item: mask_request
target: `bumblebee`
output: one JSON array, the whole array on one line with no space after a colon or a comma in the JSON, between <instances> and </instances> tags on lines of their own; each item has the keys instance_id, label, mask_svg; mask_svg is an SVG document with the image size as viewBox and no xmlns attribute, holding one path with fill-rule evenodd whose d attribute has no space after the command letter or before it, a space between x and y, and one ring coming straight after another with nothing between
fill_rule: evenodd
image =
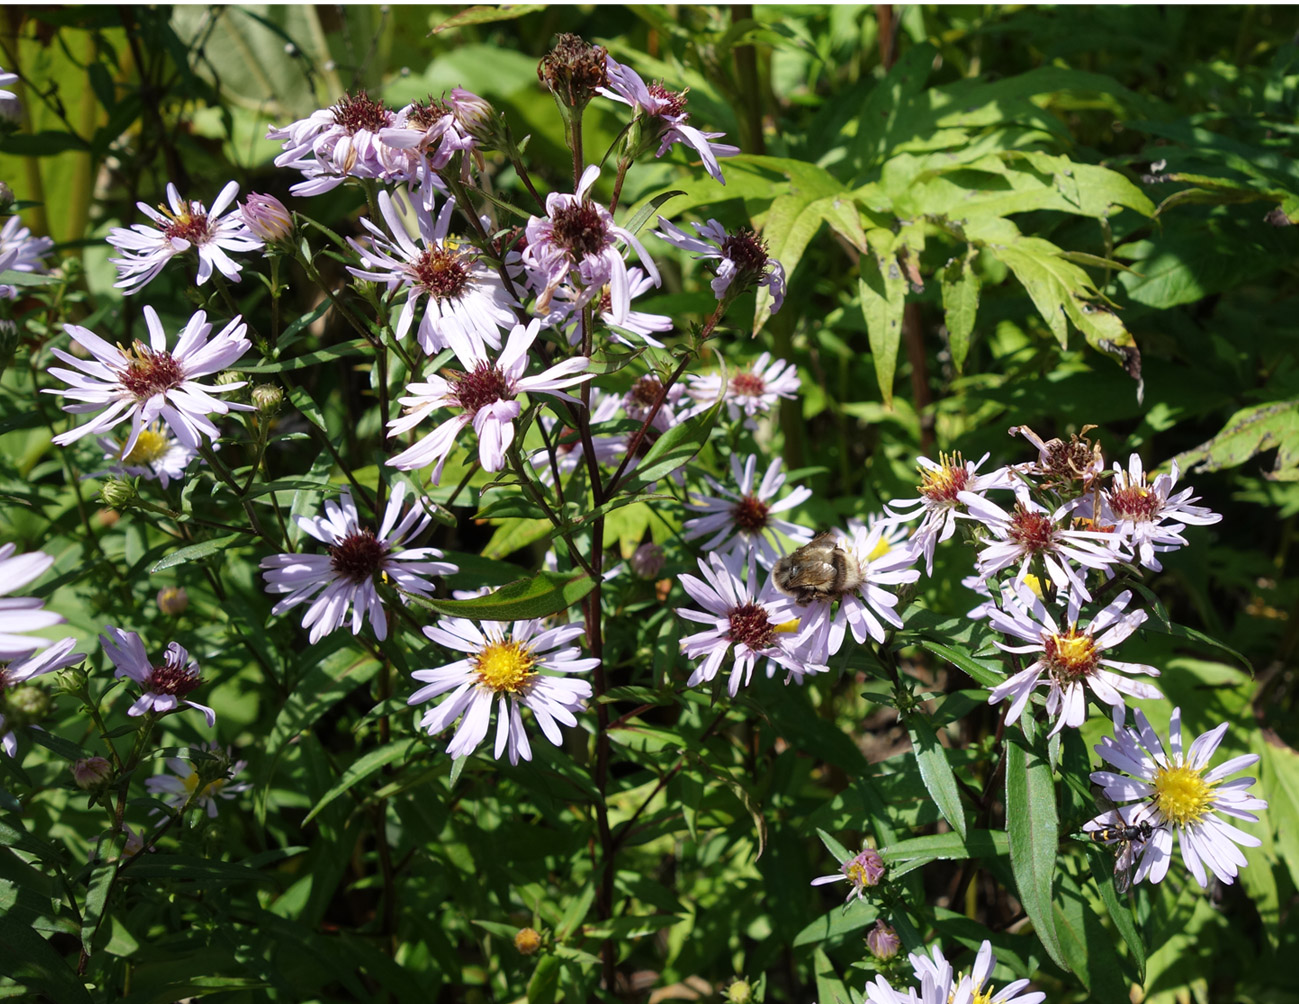
<instances>
[{"instance_id":1,"label":"bumblebee","mask_svg":"<svg viewBox=\"0 0 1299 1004\"><path fill-rule=\"evenodd\" d=\"M794 598L799 605L806 605L818 599L833 600L858 588L864 579L857 558L841 546L834 531L826 531L814 537L811 541L777 561L773 567L772 582L779 591Z\"/></svg>"}]
</instances>

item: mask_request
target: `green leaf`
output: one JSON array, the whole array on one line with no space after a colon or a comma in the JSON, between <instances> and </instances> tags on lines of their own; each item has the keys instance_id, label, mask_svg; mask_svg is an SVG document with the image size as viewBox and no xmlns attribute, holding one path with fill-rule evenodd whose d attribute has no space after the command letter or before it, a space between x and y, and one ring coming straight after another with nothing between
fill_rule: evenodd
<instances>
[{"instance_id":1,"label":"green leaf","mask_svg":"<svg viewBox=\"0 0 1299 1004\"><path fill-rule=\"evenodd\" d=\"M325 793L303 820L304 825L310 821L338 797L373 774L392 762L405 759L412 751L421 747L417 741L405 742L393 742L373 750L362 756L345 770L338 782Z\"/></svg>"},{"instance_id":2,"label":"green leaf","mask_svg":"<svg viewBox=\"0 0 1299 1004\"><path fill-rule=\"evenodd\" d=\"M818 944L856 932L873 924L879 915L879 907L874 903L861 899L853 899L846 908L837 906L826 914L805 926L795 937L793 944L795 948L810 944Z\"/></svg>"},{"instance_id":3,"label":"green leaf","mask_svg":"<svg viewBox=\"0 0 1299 1004\"><path fill-rule=\"evenodd\" d=\"M996 857L1008 853L1007 835L999 831L979 830L970 830L965 838L956 833L935 834L906 839L881 848L880 853L887 865L893 866L913 861L925 863L935 860L963 860L971 858Z\"/></svg>"},{"instance_id":4,"label":"green leaf","mask_svg":"<svg viewBox=\"0 0 1299 1004\"><path fill-rule=\"evenodd\" d=\"M1090 868L1100 896L1116 928L1128 947L1138 971L1138 982L1143 981L1146 962L1145 946L1136 925L1130 903L1119 900L1113 881L1114 853L1089 841L1086 851Z\"/></svg>"},{"instance_id":5,"label":"green leaf","mask_svg":"<svg viewBox=\"0 0 1299 1004\"><path fill-rule=\"evenodd\" d=\"M1000 685L1005 679L1005 674L997 668L995 664L987 660L978 660L961 650L936 642L921 636L915 640L919 646L942 658L964 672L981 685L991 688Z\"/></svg>"},{"instance_id":6,"label":"green leaf","mask_svg":"<svg viewBox=\"0 0 1299 1004\"><path fill-rule=\"evenodd\" d=\"M971 259L967 257L953 261L939 274L942 300L953 364L959 374L963 369L978 309L980 286L978 277L971 268Z\"/></svg>"},{"instance_id":7,"label":"green leaf","mask_svg":"<svg viewBox=\"0 0 1299 1004\"><path fill-rule=\"evenodd\" d=\"M1058 849L1058 829L1054 787L1049 764L1034 750L1026 749L1018 736L1009 736L1006 745L1005 767L1006 785L1006 819L1011 863L1020 901L1033 924L1037 936L1052 959L1063 968L1070 969L1056 929L1052 903L1053 880Z\"/></svg>"},{"instance_id":8,"label":"green leaf","mask_svg":"<svg viewBox=\"0 0 1299 1004\"><path fill-rule=\"evenodd\" d=\"M361 339L329 346L303 355L261 364L243 366L239 365L231 367L231 371L252 374L266 374L294 370L342 359L370 354L368 343Z\"/></svg>"},{"instance_id":9,"label":"green leaf","mask_svg":"<svg viewBox=\"0 0 1299 1004\"><path fill-rule=\"evenodd\" d=\"M877 229L869 232L867 236L873 255L874 267L863 257L859 287L860 305L866 325L877 381L885 408L892 408L894 379L898 350L901 340L907 282L894 254L896 246L895 234Z\"/></svg>"},{"instance_id":10,"label":"green leaf","mask_svg":"<svg viewBox=\"0 0 1299 1004\"><path fill-rule=\"evenodd\" d=\"M466 600L436 600L407 594L413 603L425 606L447 615L462 617L474 621L506 621L536 619L566 610L579 601L594 588L594 581L583 571L559 573L542 570L532 577L510 583L485 596Z\"/></svg>"},{"instance_id":11,"label":"green leaf","mask_svg":"<svg viewBox=\"0 0 1299 1004\"><path fill-rule=\"evenodd\" d=\"M637 467L627 475L617 488L618 493L627 495L635 501L661 479L689 462L707 443L725 399L720 396L709 409L670 428L655 441ZM728 385L723 372L721 386Z\"/></svg>"},{"instance_id":12,"label":"green leaf","mask_svg":"<svg viewBox=\"0 0 1299 1004\"><path fill-rule=\"evenodd\" d=\"M33 927L10 916L0 916L0 972L19 985L44 995L48 1000L66 1004L92 1004L92 1000L77 974Z\"/></svg>"},{"instance_id":13,"label":"green leaf","mask_svg":"<svg viewBox=\"0 0 1299 1004\"><path fill-rule=\"evenodd\" d=\"M477 5L468 7L434 27L433 35L446 31L470 25L478 25L516 19L545 9L546 5L519 4Z\"/></svg>"},{"instance_id":14,"label":"green leaf","mask_svg":"<svg viewBox=\"0 0 1299 1004\"><path fill-rule=\"evenodd\" d=\"M907 724L920 772L926 788L943 816L961 838L966 836L966 824L963 807L954 774L935 732L928 720L917 713L907 717Z\"/></svg>"},{"instance_id":15,"label":"green leaf","mask_svg":"<svg viewBox=\"0 0 1299 1004\"><path fill-rule=\"evenodd\" d=\"M92 952L92 940L100 925L117 872L118 864L116 860L107 861L101 860L94 868L91 873L83 903L80 936L83 951L88 955ZM118 833L113 840L104 840L101 845L104 850L113 849L115 858L125 843L125 833Z\"/></svg>"},{"instance_id":16,"label":"green leaf","mask_svg":"<svg viewBox=\"0 0 1299 1004\"><path fill-rule=\"evenodd\" d=\"M822 829L817 828L817 832L819 837L826 848L835 858L838 863L842 865L846 861L853 857L853 853L849 851L841 844Z\"/></svg>"},{"instance_id":17,"label":"green leaf","mask_svg":"<svg viewBox=\"0 0 1299 1004\"><path fill-rule=\"evenodd\" d=\"M161 559L149 567L149 572L153 574L181 564L201 559L236 546L236 541L246 541L251 540L245 535L236 533L214 538L181 548Z\"/></svg>"},{"instance_id":18,"label":"green leaf","mask_svg":"<svg viewBox=\"0 0 1299 1004\"><path fill-rule=\"evenodd\" d=\"M1237 411L1227 421L1220 432L1198 447L1178 455L1176 461L1182 471L1210 472L1238 466L1275 447L1277 454L1271 471L1263 476L1274 481L1299 481L1299 398L1254 405Z\"/></svg>"},{"instance_id":19,"label":"green leaf","mask_svg":"<svg viewBox=\"0 0 1299 1004\"><path fill-rule=\"evenodd\" d=\"M638 234L648 221L668 200L687 194L682 190L673 190L655 195L647 202L640 205L624 227L634 235Z\"/></svg>"}]
</instances>

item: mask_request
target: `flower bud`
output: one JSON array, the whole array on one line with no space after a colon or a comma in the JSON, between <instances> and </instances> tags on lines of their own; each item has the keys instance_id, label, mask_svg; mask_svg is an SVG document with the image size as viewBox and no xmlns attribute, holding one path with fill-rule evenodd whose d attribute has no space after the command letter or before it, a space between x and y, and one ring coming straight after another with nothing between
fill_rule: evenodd
<instances>
[{"instance_id":1,"label":"flower bud","mask_svg":"<svg viewBox=\"0 0 1299 1004\"><path fill-rule=\"evenodd\" d=\"M291 213L279 200L272 196L249 192L240 208L242 217L249 230L257 237L268 244L290 240L293 233L293 221Z\"/></svg>"},{"instance_id":2,"label":"flower bud","mask_svg":"<svg viewBox=\"0 0 1299 1004\"><path fill-rule=\"evenodd\" d=\"M664 566L665 556L663 549L654 543L645 543L637 547L630 560L631 570L640 578L650 580L655 578Z\"/></svg>"},{"instance_id":3,"label":"flower bud","mask_svg":"<svg viewBox=\"0 0 1299 1004\"><path fill-rule=\"evenodd\" d=\"M868 933L865 940L868 948L875 957L881 961L890 959L897 954L901 946L900 940L894 929L882 920L877 920L875 925Z\"/></svg>"},{"instance_id":4,"label":"flower bud","mask_svg":"<svg viewBox=\"0 0 1299 1004\"><path fill-rule=\"evenodd\" d=\"M459 124L476 140L486 146L497 147L502 145L497 113L492 105L485 99L461 87L456 87L452 91L447 103Z\"/></svg>"},{"instance_id":5,"label":"flower bud","mask_svg":"<svg viewBox=\"0 0 1299 1004\"><path fill-rule=\"evenodd\" d=\"M871 848L864 848L861 852L844 864L844 872L851 884L858 890L875 886L883 879L885 872L885 864L879 853Z\"/></svg>"},{"instance_id":6,"label":"flower bud","mask_svg":"<svg viewBox=\"0 0 1299 1004\"><path fill-rule=\"evenodd\" d=\"M583 108L595 96L597 88L607 86L607 50L600 46L592 45L577 35L568 33L558 35L555 47L543 57L538 66L538 78L552 93L563 112Z\"/></svg>"},{"instance_id":7,"label":"flower bud","mask_svg":"<svg viewBox=\"0 0 1299 1004\"><path fill-rule=\"evenodd\" d=\"M53 704L48 694L40 688L32 685L20 685L5 692L1 706L6 730L14 730L41 722L52 710Z\"/></svg>"},{"instance_id":8,"label":"flower bud","mask_svg":"<svg viewBox=\"0 0 1299 1004\"><path fill-rule=\"evenodd\" d=\"M541 936L538 931L530 927L526 927L519 930L514 937L514 945L521 954L528 955L535 954L541 946Z\"/></svg>"},{"instance_id":9,"label":"flower bud","mask_svg":"<svg viewBox=\"0 0 1299 1004\"><path fill-rule=\"evenodd\" d=\"M724 1000L729 1004L751 1004L754 1000L753 986L745 979L737 979L728 986L725 992Z\"/></svg>"},{"instance_id":10,"label":"flower bud","mask_svg":"<svg viewBox=\"0 0 1299 1004\"><path fill-rule=\"evenodd\" d=\"M250 394L251 403L257 408L259 413L268 417L279 413L283 400L283 390L274 384L259 384L254 387Z\"/></svg>"},{"instance_id":11,"label":"flower bud","mask_svg":"<svg viewBox=\"0 0 1299 1004\"><path fill-rule=\"evenodd\" d=\"M105 505L117 510L129 508L139 496L134 482L122 478L109 476L105 481L100 490L100 498Z\"/></svg>"},{"instance_id":12,"label":"flower bud","mask_svg":"<svg viewBox=\"0 0 1299 1004\"><path fill-rule=\"evenodd\" d=\"M174 586L167 586L159 590L156 600L159 611L168 616L180 616L187 609L189 600L186 590L182 587Z\"/></svg>"},{"instance_id":13,"label":"flower bud","mask_svg":"<svg viewBox=\"0 0 1299 1004\"><path fill-rule=\"evenodd\" d=\"M85 791L101 787L106 784L113 774L113 767L106 758L97 756L75 760L72 766L72 770L77 786Z\"/></svg>"}]
</instances>

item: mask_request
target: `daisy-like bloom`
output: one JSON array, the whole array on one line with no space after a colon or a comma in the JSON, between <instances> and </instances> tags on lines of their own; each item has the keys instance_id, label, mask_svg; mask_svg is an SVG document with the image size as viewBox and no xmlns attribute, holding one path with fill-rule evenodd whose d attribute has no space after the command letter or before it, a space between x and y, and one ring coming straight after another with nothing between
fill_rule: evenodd
<instances>
[{"instance_id":1,"label":"daisy-like bloom","mask_svg":"<svg viewBox=\"0 0 1299 1004\"><path fill-rule=\"evenodd\" d=\"M196 448L183 445L162 423L155 423L141 431L133 448L123 457L121 443L109 437L100 437L100 445L105 451L105 459L114 461L107 472L126 477L142 477L148 480L158 480L165 490L172 481L183 481L186 470L198 455Z\"/></svg>"},{"instance_id":2,"label":"daisy-like bloom","mask_svg":"<svg viewBox=\"0 0 1299 1004\"><path fill-rule=\"evenodd\" d=\"M866 999L869 1004L956 1004L950 974L946 980L940 981L930 972L925 972L922 976L918 976L920 983L919 994L915 988L911 988L905 993L894 990L884 976L879 975L866 986ZM983 1000L975 1002L969 994L961 1000L961 1004L984 1004Z\"/></svg>"},{"instance_id":3,"label":"daisy-like bloom","mask_svg":"<svg viewBox=\"0 0 1299 1004\"><path fill-rule=\"evenodd\" d=\"M754 485L757 457L751 454L741 467L738 455L732 454L730 461L731 472L738 491L727 488L707 474L704 479L716 495L695 497L685 505L687 509L705 515L685 521L683 537L688 541L712 534L701 546L706 551L718 550L734 536L733 549L745 556L752 552L761 566L769 570L783 551L778 548L775 534L779 532L790 538L796 548L812 540L813 532L789 521L772 518L774 514L797 507L811 497L812 491L805 487L796 487L782 501L773 501L786 481L780 458L773 459L756 491Z\"/></svg>"},{"instance_id":4,"label":"daisy-like bloom","mask_svg":"<svg viewBox=\"0 0 1299 1004\"><path fill-rule=\"evenodd\" d=\"M45 573L53 565L54 557L39 551L15 555L16 544L0 544L0 660L11 660L19 658L50 644L50 640L39 637L24 637L26 633L43 629L63 622L64 618L58 614L44 609L44 601L36 597L14 596L7 595L24 587Z\"/></svg>"},{"instance_id":5,"label":"daisy-like bloom","mask_svg":"<svg viewBox=\"0 0 1299 1004\"><path fill-rule=\"evenodd\" d=\"M473 102L483 100L461 88L456 88L450 101L445 102L431 98L411 103L396 113L391 126L380 130L380 140L395 149L419 151L423 166L436 172L442 170L457 152L472 153L481 168L483 164L477 141L462 120L460 111L478 107ZM470 179L470 157L463 160L461 175L466 182Z\"/></svg>"},{"instance_id":6,"label":"daisy-like bloom","mask_svg":"<svg viewBox=\"0 0 1299 1004\"><path fill-rule=\"evenodd\" d=\"M1142 565L1155 571L1162 571L1162 565L1154 554L1176 550L1188 543L1180 533L1188 525L1207 525L1219 522L1223 517L1205 507L1191 505L1198 500L1190 487L1171 495L1180 473L1176 461L1172 461L1170 473L1158 475L1151 481L1143 468L1139 455L1133 452L1126 472L1115 462L1113 482L1102 493L1102 520L1117 526L1117 532L1132 549ZM1085 511L1080 501L1079 511Z\"/></svg>"},{"instance_id":7,"label":"daisy-like bloom","mask_svg":"<svg viewBox=\"0 0 1299 1004\"><path fill-rule=\"evenodd\" d=\"M866 889L876 886L883 879L885 872L885 864L878 852L871 848L864 848L860 853L842 862L840 870L832 874L818 877L811 882L814 887L834 882L846 880L849 884L849 889L846 899L848 901L855 897L860 900L864 898Z\"/></svg>"},{"instance_id":8,"label":"daisy-like bloom","mask_svg":"<svg viewBox=\"0 0 1299 1004\"><path fill-rule=\"evenodd\" d=\"M704 132L688 124L689 115L686 111L688 89L680 92L669 91L660 80L647 85L634 70L607 57L608 88L599 88L599 93L614 100L630 105L638 114L655 122L659 128L659 146L655 157L661 157L677 142L693 148L699 155L708 173L721 184L726 184L716 158L736 155L741 151L736 146L711 142L726 134L717 132Z\"/></svg>"},{"instance_id":9,"label":"daisy-like bloom","mask_svg":"<svg viewBox=\"0 0 1299 1004\"><path fill-rule=\"evenodd\" d=\"M12 660L0 652L0 746L8 756L13 757L17 751L16 730L35 723L44 718L51 701L45 692L27 684L34 678L72 666L86 659L83 653L73 651L78 642L72 638L66 638L55 643L43 642L49 647Z\"/></svg>"},{"instance_id":10,"label":"daisy-like bloom","mask_svg":"<svg viewBox=\"0 0 1299 1004\"><path fill-rule=\"evenodd\" d=\"M748 367L730 376L723 389L721 374L690 376L687 394L698 403L691 410L693 414L706 410L716 401L719 394L724 392L727 410L731 421L736 421L743 413L750 428L755 427L754 419L757 414L770 412L780 398L796 399L800 384L796 366L782 359L772 359L770 353L764 352Z\"/></svg>"},{"instance_id":11,"label":"daisy-like bloom","mask_svg":"<svg viewBox=\"0 0 1299 1004\"><path fill-rule=\"evenodd\" d=\"M1042 992L1020 993L1030 984L1027 979L1015 980L996 992L988 984L997 963L990 942L985 940L981 945L970 973L957 976L937 944L931 948L932 956L912 952L908 957L914 969L916 977L923 984L929 979L936 987L955 983L947 999L954 1004L1040 1004L1047 996Z\"/></svg>"},{"instance_id":12,"label":"daisy-like bloom","mask_svg":"<svg viewBox=\"0 0 1299 1004\"><path fill-rule=\"evenodd\" d=\"M444 618L423 631L432 641L453 651L466 653L466 658L438 668L414 671L411 676L426 684L409 697L409 705L420 704L452 690L452 694L424 713L418 725L433 736L464 716L446 750L454 759L471 754L489 731L493 703L497 703L497 724L493 756L497 759L508 749L511 764L533 759L520 708L528 707L548 740L557 747L563 743L558 723L572 728L577 722L574 712L583 710L593 691L590 683L565 675L590 672L600 664L597 658L580 659L581 651L571 644L586 631L582 624L569 624L543 631L541 620L475 623L463 618Z\"/></svg>"},{"instance_id":13,"label":"daisy-like bloom","mask_svg":"<svg viewBox=\"0 0 1299 1004\"><path fill-rule=\"evenodd\" d=\"M209 727L215 726L215 712L210 708L184 698L202 683L197 662L190 657L187 650L174 641L168 644L162 664L154 665L148 656L141 638L136 632L125 632L108 625L99 637L101 644L116 668L115 678L129 678L136 682L143 692L127 711L133 718L149 712L162 714L175 710L183 704L202 712Z\"/></svg>"},{"instance_id":14,"label":"daisy-like bloom","mask_svg":"<svg viewBox=\"0 0 1299 1004\"><path fill-rule=\"evenodd\" d=\"M22 226L19 216L11 216L0 229L0 271L10 270L28 273L42 273L48 270L44 260L55 244L50 237L33 237L29 228ZM0 286L0 298L16 299L19 295L19 287L5 284Z\"/></svg>"},{"instance_id":15,"label":"daisy-like bloom","mask_svg":"<svg viewBox=\"0 0 1299 1004\"><path fill-rule=\"evenodd\" d=\"M168 183L166 190L169 206L161 205L156 209L140 201L138 208L153 224L135 224L128 228L114 228L106 238L123 256L109 260L118 267L119 281L114 285L129 295L139 290L158 275L173 257L194 250L199 258L197 285L204 285L216 269L232 282L240 281L241 266L225 253L259 250L265 245L248 228L243 216L237 209L222 219L222 215L233 203L239 191L238 182L231 181L222 190L209 211L197 200L183 201L174 184Z\"/></svg>"},{"instance_id":16,"label":"daisy-like bloom","mask_svg":"<svg viewBox=\"0 0 1299 1004\"><path fill-rule=\"evenodd\" d=\"M188 803L205 808L209 818L216 818L218 799L233 800L253 786L247 782L232 782L247 766L247 760L231 761L229 751L220 750L214 742L206 748L226 764L226 776L217 778L207 783L200 789L201 777L190 760L168 757L165 762L173 773L156 775L145 780L146 790L173 808L180 809Z\"/></svg>"},{"instance_id":17,"label":"daisy-like bloom","mask_svg":"<svg viewBox=\"0 0 1299 1004\"><path fill-rule=\"evenodd\" d=\"M610 211L591 199L589 193L600 172L598 165L591 165L584 171L574 195L551 193L545 201L546 217L530 217L525 230L527 245L521 253L532 286L538 295L534 310L543 314L549 312L552 298L561 285L568 282L573 288L569 298L574 309L580 308L609 288L611 322L623 326L630 310L631 278L623 253L616 247L619 242L634 249L643 267L656 286L661 280L656 266L633 233L615 223Z\"/></svg>"},{"instance_id":18,"label":"daisy-like bloom","mask_svg":"<svg viewBox=\"0 0 1299 1004\"><path fill-rule=\"evenodd\" d=\"M964 505L958 496L962 491L982 495L990 489L1014 487L1015 481L1007 468L1000 468L984 475L976 473L990 455L986 453L978 462L967 462L959 452L949 455L940 453L938 463L922 456L917 462L922 481L917 487L918 498L892 501L885 504L890 516L904 522L923 517L912 538L926 559L926 575L932 575L933 559L937 543L948 541L955 532L957 517L963 513Z\"/></svg>"},{"instance_id":19,"label":"daisy-like bloom","mask_svg":"<svg viewBox=\"0 0 1299 1004\"><path fill-rule=\"evenodd\" d=\"M710 285L717 299L722 302L759 286L768 287L772 299L770 311L773 315L782 306L785 290L785 273L781 264L768 256L766 243L751 230L741 229L731 234L714 218L703 224L691 224L699 236L693 237L659 215L660 229L654 234L674 246L693 253L695 260L715 261L713 278Z\"/></svg>"},{"instance_id":20,"label":"daisy-like bloom","mask_svg":"<svg viewBox=\"0 0 1299 1004\"><path fill-rule=\"evenodd\" d=\"M990 532L992 539L979 553L976 566L979 576L985 580L1006 568L1018 565L1015 582L1023 582L1034 559L1040 558L1049 578L1058 588L1083 601L1092 599L1082 575L1073 567L1074 563L1088 569L1105 570L1127 558L1117 535L1102 532L1070 529L1065 512L1073 503L1052 514L1021 492L1010 512L971 491L960 491L957 499L966 506L970 517L978 521Z\"/></svg>"},{"instance_id":21,"label":"daisy-like bloom","mask_svg":"<svg viewBox=\"0 0 1299 1004\"><path fill-rule=\"evenodd\" d=\"M1030 643L1022 646L996 643L1003 651L1036 655L1033 663L992 690L987 703L994 704L1009 698L1013 701L1006 715L1007 724L1017 721L1035 687L1044 682L1048 687L1047 713L1057 721L1048 735L1054 735L1064 727L1080 728L1086 718L1086 691L1088 687L1098 699L1120 710L1125 707L1123 695L1145 700L1160 698L1157 687L1125 678L1120 672L1160 676L1155 667L1106 659L1103 654L1130 636L1148 617L1143 610L1125 612L1132 594L1125 590L1081 629L1077 623L1078 608L1076 599L1070 593L1067 628L1062 629L1039 597L1025 585L1003 588L1004 606L989 611L990 622L1001 632Z\"/></svg>"},{"instance_id":22,"label":"daisy-like bloom","mask_svg":"<svg viewBox=\"0 0 1299 1004\"><path fill-rule=\"evenodd\" d=\"M401 481L394 483L378 533L362 527L351 492L344 488L338 503L326 500L324 517L296 517L300 528L326 546L326 554L287 553L269 556L260 563L269 594L288 594L271 609L276 616L300 604L310 603L302 622L312 644L345 624L350 611L352 634L358 634L367 615L378 640L386 639L389 625L376 585L377 578L392 582L401 591L419 596L432 596L434 587L428 576L455 574L459 567L439 560L443 552L433 548L405 548L402 544L422 533L433 520L422 497L403 515L402 510L408 486Z\"/></svg>"},{"instance_id":23,"label":"daisy-like bloom","mask_svg":"<svg viewBox=\"0 0 1299 1004\"><path fill-rule=\"evenodd\" d=\"M389 438L410 430L434 412L445 407L460 410L411 447L386 462L404 471L435 465L430 482L437 485L446 459L464 428L472 423L478 440L480 462L486 471L501 471L515 432L513 422L522 410L517 398L521 393L546 394L574 403L581 403L561 389L591 379L595 374L585 373L589 358L575 355L534 376L524 376L529 360L528 351L540 332L540 322L535 319L526 326L515 325L499 358L493 362L480 342L463 337L458 330L450 332L452 347L464 371L432 376L425 382L408 384L409 396L398 399L408 412L389 423Z\"/></svg>"},{"instance_id":24,"label":"daisy-like bloom","mask_svg":"<svg viewBox=\"0 0 1299 1004\"><path fill-rule=\"evenodd\" d=\"M211 395L231 392L245 386L246 380L211 387L197 381L229 367L251 348L242 319L238 315L213 337L204 310L194 314L180 334L175 348L169 350L161 321L152 306L143 307L150 338L148 346L137 340L130 349L112 345L80 325L65 325L65 331L94 357L87 361L55 348L52 354L75 369L51 368L49 372L69 385L70 390L43 389L82 403L63 406L65 411L76 414L102 411L93 421L54 437L55 444L67 445L87 435L103 433L130 418L131 428L120 455L129 456L144 430L161 417L181 444L197 450L203 436L214 441L220 433L207 415L256 410L252 406L223 401Z\"/></svg>"},{"instance_id":25,"label":"daisy-like bloom","mask_svg":"<svg viewBox=\"0 0 1299 1004\"><path fill-rule=\"evenodd\" d=\"M401 214L386 190L379 193L378 203L391 237L366 218L360 222L372 234L369 248L349 238L349 242L360 255L363 268L347 268L356 277L385 284L390 292L403 288L409 291L395 329L395 337L402 341L411 329L421 300L427 301L416 334L424 353L432 355L451 345L450 330L460 331L467 340L483 341L497 349L501 347L500 330L509 330L516 322L514 297L506 290L498 273L478 255L474 247L447 237L456 200L448 198L435 221L432 215L432 199L412 199L419 236L418 244L409 236Z\"/></svg>"},{"instance_id":26,"label":"daisy-like bloom","mask_svg":"<svg viewBox=\"0 0 1299 1004\"><path fill-rule=\"evenodd\" d=\"M613 342L634 347L634 343L624 335L623 331L635 335L648 345L659 348L665 346L652 335L672 330L674 323L670 317L631 310L620 320L614 315L610 287L606 285L594 310L596 317L610 328L609 336ZM550 315L543 320L547 326L566 327L569 344L576 346L581 339L580 309L571 303L574 292L566 286L560 286L556 291ZM633 300L657 285L639 266L628 268L629 298Z\"/></svg>"},{"instance_id":27,"label":"daisy-like bloom","mask_svg":"<svg viewBox=\"0 0 1299 1004\"><path fill-rule=\"evenodd\" d=\"M1173 835L1177 836L1183 861L1201 887L1208 886L1206 867L1224 884L1231 884L1246 860L1235 845L1254 847L1261 843L1222 817L1258 822L1255 811L1267 808L1267 802L1248 793L1256 778L1224 779L1255 764L1261 758L1253 754L1234 757L1210 770L1208 764L1228 728L1226 722L1196 738L1184 754L1179 709L1172 712L1168 742L1165 747L1140 709L1134 710L1135 729L1126 727L1123 708L1113 709L1114 733L1094 748L1101 758L1117 771L1101 770L1091 774L1091 782L1101 785L1105 796L1115 803L1138 803L1121 807L1120 812L1128 826L1147 821L1153 828L1149 839L1142 841L1133 880L1157 883L1164 879L1171 861ZM1108 812L1083 827L1090 832L1107 824Z\"/></svg>"},{"instance_id":28,"label":"daisy-like bloom","mask_svg":"<svg viewBox=\"0 0 1299 1004\"><path fill-rule=\"evenodd\" d=\"M729 656L733 662L727 689L731 698L751 682L754 667L761 658L767 660L767 676L774 676L778 666L788 672L787 680L801 683L804 675L829 671L824 663L806 658L799 630L798 614L789 601L769 581L759 590L756 585L757 571L753 557L748 557L748 579L741 578L746 556L735 552L723 556L713 552L698 560L703 579L683 573L680 581L687 594L705 610L677 607L676 612L685 619L710 626L705 630L682 639L679 647L689 660L702 659L688 680L689 687L713 681Z\"/></svg>"}]
</instances>

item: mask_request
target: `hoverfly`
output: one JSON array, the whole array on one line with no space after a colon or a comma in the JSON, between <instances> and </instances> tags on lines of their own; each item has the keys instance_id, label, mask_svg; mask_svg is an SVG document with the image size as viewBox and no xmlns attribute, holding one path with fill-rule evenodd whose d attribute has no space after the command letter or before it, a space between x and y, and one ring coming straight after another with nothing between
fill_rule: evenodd
<instances>
[{"instance_id":1,"label":"hoverfly","mask_svg":"<svg viewBox=\"0 0 1299 1004\"><path fill-rule=\"evenodd\" d=\"M1134 823L1126 820L1116 807L1106 814L1085 825L1084 830L1093 841L1118 849L1114 871L1115 891L1121 894L1130 889L1132 872L1142 847L1153 835L1156 829L1148 820L1142 819ZM1097 824L1095 828L1089 829L1092 824Z\"/></svg>"}]
</instances>

